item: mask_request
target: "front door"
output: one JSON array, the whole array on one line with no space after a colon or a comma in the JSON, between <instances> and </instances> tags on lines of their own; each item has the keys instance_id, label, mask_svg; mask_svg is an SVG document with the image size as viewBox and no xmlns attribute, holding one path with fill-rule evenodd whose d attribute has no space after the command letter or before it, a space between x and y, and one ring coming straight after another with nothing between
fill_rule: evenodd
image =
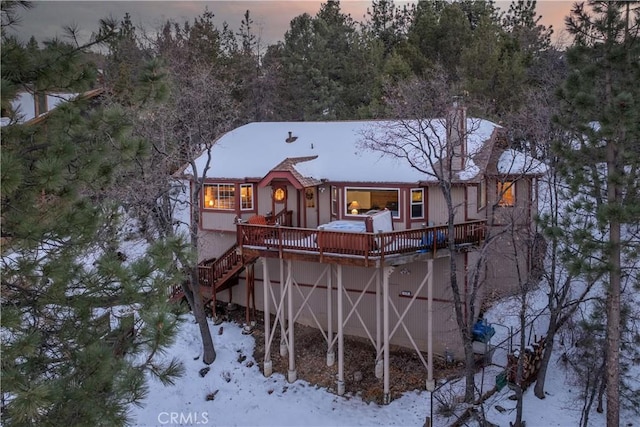
<instances>
[{"instance_id":1,"label":"front door","mask_svg":"<svg viewBox=\"0 0 640 427\"><path fill-rule=\"evenodd\" d=\"M316 187L309 187L301 190L302 195L301 206L302 204L300 211L303 212L303 220L302 218L303 227L308 228L317 228L319 224L318 221L318 193Z\"/></svg>"}]
</instances>

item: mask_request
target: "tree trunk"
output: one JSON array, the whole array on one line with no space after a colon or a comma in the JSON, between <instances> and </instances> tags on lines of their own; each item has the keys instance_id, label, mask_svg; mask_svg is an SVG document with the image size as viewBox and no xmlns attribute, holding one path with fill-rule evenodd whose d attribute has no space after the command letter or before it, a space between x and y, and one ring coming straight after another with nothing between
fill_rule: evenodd
<instances>
[{"instance_id":1,"label":"tree trunk","mask_svg":"<svg viewBox=\"0 0 640 427\"><path fill-rule=\"evenodd\" d=\"M464 342L465 362L465 402L472 403L474 399L475 395L475 359L473 351L473 343L471 338L467 338Z\"/></svg>"},{"instance_id":2,"label":"tree trunk","mask_svg":"<svg viewBox=\"0 0 640 427\"><path fill-rule=\"evenodd\" d=\"M609 289L607 296L607 323L606 346L606 381L607 427L619 427L619 388L620 374L619 369L620 323L621 319L620 308L621 275L620 274L620 223L617 221L612 221L610 226L611 262L610 282Z\"/></svg>"},{"instance_id":3,"label":"tree trunk","mask_svg":"<svg viewBox=\"0 0 640 427\"><path fill-rule=\"evenodd\" d=\"M193 291L194 298L192 309L196 320L199 326L201 336L203 345L203 362L208 365L214 362L216 358L216 354L208 322L205 311L203 299L200 290L200 286L198 282L198 276L197 265L191 273L190 284Z\"/></svg>"},{"instance_id":4,"label":"tree trunk","mask_svg":"<svg viewBox=\"0 0 640 427\"><path fill-rule=\"evenodd\" d=\"M604 412L603 401L603 396L605 392L606 387L606 383L605 378L600 379L600 384L599 386L597 400L598 404L596 410L599 414Z\"/></svg>"},{"instance_id":5,"label":"tree trunk","mask_svg":"<svg viewBox=\"0 0 640 427\"><path fill-rule=\"evenodd\" d=\"M544 390L548 366L550 362L553 351L555 338L557 331L557 315L552 314L550 320L546 336L546 343L541 361L539 370L536 377L536 383L534 389L534 395L540 399L544 399L546 396Z\"/></svg>"},{"instance_id":6,"label":"tree trunk","mask_svg":"<svg viewBox=\"0 0 640 427\"><path fill-rule=\"evenodd\" d=\"M516 384L515 388L516 398L516 419L512 427L522 427L523 423L522 419L523 413L523 388L524 380L523 376L524 368L524 362L526 355L525 349L526 341L525 333L526 327L526 292L520 297L522 298L520 312L519 316L520 320L520 350L517 364L516 375Z\"/></svg>"},{"instance_id":7,"label":"tree trunk","mask_svg":"<svg viewBox=\"0 0 640 427\"><path fill-rule=\"evenodd\" d=\"M607 322L606 345L606 379L607 411L606 418L608 427L619 427L619 383L620 379L619 364L620 341L621 331L620 324L621 320L620 305L621 279L621 225L618 217L615 213L609 224L610 262L610 282L607 295ZM619 187L617 181L618 177L624 176L624 170L620 172L618 147L615 142L609 142L607 146L607 196L609 206L618 206L621 200Z\"/></svg>"},{"instance_id":8,"label":"tree trunk","mask_svg":"<svg viewBox=\"0 0 640 427\"><path fill-rule=\"evenodd\" d=\"M206 314L202 295L200 289L197 265L190 267L189 282L193 295L192 311L199 326L203 347L203 363L210 364L216 359L216 354ZM192 208L190 229L191 239L191 246L197 254L199 244L198 240L199 220L200 210L196 208ZM191 199L193 201L193 206L199 206L199 196L201 185L192 185ZM195 165L192 164L193 169L196 170Z\"/></svg>"},{"instance_id":9,"label":"tree trunk","mask_svg":"<svg viewBox=\"0 0 640 427\"><path fill-rule=\"evenodd\" d=\"M462 293L458 284L457 275L457 267L455 245L454 223L455 219L455 210L452 202L451 189L446 184L441 184L442 193L447 203L448 209L448 248L450 252L449 260L450 272L450 284L454 299L454 304L456 319L461 335L463 343L465 363L465 393L464 398L465 402L469 403L473 402L475 395L475 362L472 342L473 344L472 327L474 313L467 309L468 303L468 297L466 290Z\"/></svg>"}]
</instances>

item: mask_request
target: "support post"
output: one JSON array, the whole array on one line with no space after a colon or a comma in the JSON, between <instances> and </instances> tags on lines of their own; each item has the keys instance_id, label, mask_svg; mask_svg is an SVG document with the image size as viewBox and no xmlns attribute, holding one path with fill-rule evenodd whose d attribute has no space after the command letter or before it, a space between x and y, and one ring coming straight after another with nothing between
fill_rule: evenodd
<instances>
[{"instance_id":1,"label":"support post","mask_svg":"<svg viewBox=\"0 0 640 427\"><path fill-rule=\"evenodd\" d=\"M433 376L433 277L434 273L433 266L433 259L429 259L427 262L428 275L427 284L427 335L428 333L427 341L427 370L428 372L426 384L426 388L431 394L435 389L435 382Z\"/></svg>"},{"instance_id":2,"label":"support post","mask_svg":"<svg viewBox=\"0 0 640 427\"><path fill-rule=\"evenodd\" d=\"M251 301L251 297L254 292L255 279L254 264L248 265L246 270L247 272L246 287L245 324L243 332L250 332L252 328L250 305Z\"/></svg>"},{"instance_id":3,"label":"support post","mask_svg":"<svg viewBox=\"0 0 640 427\"><path fill-rule=\"evenodd\" d=\"M383 378L383 403L386 404L390 403L391 399L390 394L390 366L389 353L390 342L389 308L389 276L394 271L393 267L384 267L383 284L383 334L384 338L383 353L383 367L384 371Z\"/></svg>"},{"instance_id":4,"label":"support post","mask_svg":"<svg viewBox=\"0 0 640 427\"><path fill-rule=\"evenodd\" d=\"M376 283L376 350L375 373L376 378L380 379L383 378L383 363L382 359L380 355L382 344L382 323L381 312L382 314L381 305L381 279L383 272L383 268L381 267L377 270Z\"/></svg>"},{"instance_id":5,"label":"support post","mask_svg":"<svg viewBox=\"0 0 640 427\"><path fill-rule=\"evenodd\" d=\"M270 354L270 350L269 341L271 325L270 312L270 299L269 294L270 280L266 257L261 259L263 267L263 279L264 301L264 316L265 332L264 336L265 342L265 346L264 365L263 372L265 377L270 377L273 371Z\"/></svg>"},{"instance_id":6,"label":"support post","mask_svg":"<svg viewBox=\"0 0 640 427\"><path fill-rule=\"evenodd\" d=\"M337 265L337 302L338 332L338 368L337 391L337 395L344 395L345 391L344 374L344 351L343 322L344 322L343 315L343 292L342 269L342 265Z\"/></svg>"},{"instance_id":7,"label":"support post","mask_svg":"<svg viewBox=\"0 0 640 427\"><path fill-rule=\"evenodd\" d=\"M295 320L294 316L293 297L292 261L286 261L287 269L287 277L286 288L288 303L288 326L289 340L288 338L289 347L288 351L289 355L289 361L288 380L291 384L297 380L297 373L295 363L294 329Z\"/></svg>"},{"instance_id":8,"label":"support post","mask_svg":"<svg viewBox=\"0 0 640 427\"><path fill-rule=\"evenodd\" d=\"M285 308L284 306L280 308L280 317L279 319L281 331L280 332L280 354L283 358L287 356L287 346L285 336L286 336L285 317ZM285 304L285 300L283 296L285 291L284 265L284 261L281 257L279 260L280 272L280 292L281 300L283 305Z\"/></svg>"},{"instance_id":9,"label":"support post","mask_svg":"<svg viewBox=\"0 0 640 427\"><path fill-rule=\"evenodd\" d=\"M327 286L327 341L328 345L327 354L327 366L333 366L335 362L335 353L333 345L333 336L332 307L332 275L333 269L330 263L328 267Z\"/></svg>"}]
</instances>

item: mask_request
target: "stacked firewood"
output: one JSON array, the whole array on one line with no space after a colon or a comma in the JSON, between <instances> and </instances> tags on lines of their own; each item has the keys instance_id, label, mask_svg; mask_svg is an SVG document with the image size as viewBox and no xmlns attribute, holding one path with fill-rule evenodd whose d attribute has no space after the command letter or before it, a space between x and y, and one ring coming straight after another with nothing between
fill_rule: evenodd
<instances>
[{"instance_id":1,"label":"stacked firewood","mask_svg":"<svg viewBox=\"0 0 640 427\"><path fill-rule=\"evenodd\" d=\"M507 356L507 368L508 382L512 384L517 384L521 386L524 391L530 384L534 382L541 364L546 342L546 337L542 336L539 340L535 339L535 343L531 347L533 348L526 348L524 353L522 378L519 384L517 380L517 371L519 355L512 353Z\"/></svg>"}]
</instances>

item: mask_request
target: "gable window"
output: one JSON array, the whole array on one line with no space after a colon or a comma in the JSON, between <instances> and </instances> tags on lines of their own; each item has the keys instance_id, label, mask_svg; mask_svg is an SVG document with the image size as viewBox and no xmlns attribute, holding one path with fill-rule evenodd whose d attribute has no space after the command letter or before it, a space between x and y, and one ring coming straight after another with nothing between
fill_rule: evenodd
<instances>
[{"instance_id":1,"label":"gable window","mask_svg":"<svg viewBox=\"0 0 640 427\"><path fill-rule=\"evenodd\" d=\"M511 181L506 181L502 182L497 182L498 198L498 205L502 207L509 207L515 205L515 182Z\"/></svg>"},{"instance_id":2,"label":"gable window","mask_svg":"<svg viewBox=\"0 0 640 427\"><path fill-rule=\"evenodd\" d=\"M203 208L208 209L233 210L235 209L235 184L205 184L204 187Z\"/></svg>"},{"instance_id":3,"label":"gable window","mask_svg":"<svg viewBox=\"0 0 640 427\"><path fill-rule=\"evenodd\" d=\"M345 195L345 204L344 215L360 215L364 214L370 210L380 210L387 209L391 211L394 218L400 217L399 204L399 189L358 188L346 188Z\"/></svg>"},{"instance_id":4,"label":"gable window","mask_svg":"<svg viewBox=\"0 0 640 427\"><path fill-rule=\"evenodd\" d=\"M424 194L424 189L411 189L411 219L423 218L424 216L423 208Z\"/></svg>"},{"instance_id":5,"label":"gable window","mask_svg":"<svg viewBox=\"0 0 640 427\"><path fill-rule=\"evenodd\" d=\"M253 196L253 184L240 184L240 210L253 210L253 203L254 205Z\"/></svg>"}]
</instances>

